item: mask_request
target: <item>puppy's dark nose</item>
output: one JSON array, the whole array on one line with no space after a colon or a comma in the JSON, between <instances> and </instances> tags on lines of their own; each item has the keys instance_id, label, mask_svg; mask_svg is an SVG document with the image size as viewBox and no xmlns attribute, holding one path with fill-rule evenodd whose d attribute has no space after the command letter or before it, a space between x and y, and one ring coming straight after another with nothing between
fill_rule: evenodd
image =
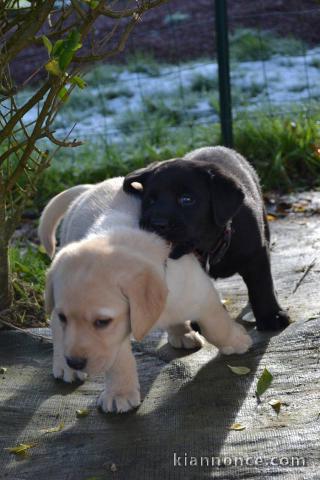
<instances>
[{"instance_id":1,"label":"puppy's dark nose","mask_svg":"<svg viewBox=\"0 0 320 480\"><path fill-rule=\"evenodd\" d=\"M76 357L66 357L66 361L69 367L75 370L83 370L85 367L87 363L87 359L86 358Z\"/></svg>"},{"instance_id":2,"label":"puppy's dark nose","mask_svg":"<svg viewBox=\"0 0 320 480\"><path fill-rule=\"evenodd\" d=\"M156 219L151 219L150 224L151 228L157 231L163 231L167 229L169 225L169 221L167 219L163 218L154 218Z\"/></svg>"}]
</instances>

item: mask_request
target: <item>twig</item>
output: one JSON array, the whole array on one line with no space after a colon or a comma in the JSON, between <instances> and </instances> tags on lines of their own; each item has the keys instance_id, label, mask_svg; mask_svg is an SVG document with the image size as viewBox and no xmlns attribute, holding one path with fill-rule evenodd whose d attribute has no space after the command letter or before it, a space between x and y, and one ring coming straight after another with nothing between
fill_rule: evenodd
<instances>
[{"instance_id":1,"label":"twig","mask_svg":"<svg viewBox=\"0 0 320 480\"><path fill-rule=\"evenodd\" d=\"M4 320L0 318L0 323L6 326L25 334L33 337L39 339L52 343L52 339L49 337L32 332L29 331L21 328L15 325L10 322ZM1 314L5 312L4 310Z\"/></svg>"},{"instance_id":2,"label":"twig","mask_svg":"<svg viewBox=\"0 0 320 480\"><path fill-rule=\"evenodd\" d=\"M52 143L61 147L75 147L83 145L83 141L78 141L75 139L71 141L67 142L60 140L54 137L53 132L51 132L47 130L46 132L46 136Z\"/></svg>"},{"instance_id":3,"label":"twig","mask_svg":"<svg viewBox=\"0 0 320 480\"><path fill-rule=\"evenodd\" d=\"M301 277L296 284L294 289L292 293L293 294L295 293L305 278L314 266L316 262L316 258L314 258L305 271Z\"/></svg>"}]
</instances>

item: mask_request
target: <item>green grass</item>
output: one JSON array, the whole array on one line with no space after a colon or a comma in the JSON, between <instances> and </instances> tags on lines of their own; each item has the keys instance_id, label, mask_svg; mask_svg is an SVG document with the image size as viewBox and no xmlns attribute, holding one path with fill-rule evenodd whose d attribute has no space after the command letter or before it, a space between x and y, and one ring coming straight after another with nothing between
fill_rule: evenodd
<instances>
[{"instance_id":1,"label":"green grass","mask_svg":"<svg viewBox=\"0 0 320 480\"><path fill-rule=\"evenodd\" d=\"M288 88L292 92L297 92L299 93L303 91L308 88L307 85L299 84L301 85L294 85Z\"/></svg>"},{"instance_id":2,"label":"green grass","mask_svg":"<svg viewBox=\"0 0 320 480\"><path fill-rule=\"evenodd\" d=\"M251 99L256 97L265 91L264 85L259 84L255 82L248 85L234 85L231 92L232 96L232 103L234 107L241 106L245 106L249 104Z\"/></svg>"},{"instance_id":3,"label":"green grass","mask_svg":"<svg viewBox=\"0 0 320 480\"><path fill-rule=\"evenodd\" d=\"M43 298L45 286L45 272L50 262L49 258L38 246L28 242L23 242L23 244L18 243L10 247L9 255L11 270L11 277L14 295L14 306L10 311L6 320L20 326L46 326L46 320L44 310L44 303Z\"/></svg>"},{"instance_id":4,"label":"green grass","mask_svg":"<svg viewBox=\"0 0 320 480\"><path fill-rule=\"evenodd\" d=\"M122 119L118 122L118 126L123 133L132 135L139 130L148 130L150 134L154 138L153 142L157 144L158 143L159 133L162 138L162 130L166 130L170 127L181 125L184 121L184 115L182 107L177 103L160 98L154 99L150 97L144 99L142 111L134 112L129 111L120 118Z\"/></svg>"},{"instance_id":5,"label":"green grass","mask_svg":"<svg viewBox=\"0 0 320 480\"><path fill-rule=\"evenodd\" d=\"M310 67L311 65L312 67L320 69L320 58L313 58L310 63Z\"/></svg>"},{"instance_id":6,"label":"green grass","mask_svg":"<svg viewBox=\"0 0 320 480\"><path fill-rule=\"evenodd\" d=\"M149 54L142 52L137 51L137 52L128 56L126 64L126 67L129 72L140 73L148 75L152 77L156 77L160 75L161 71L161 68L159 64L152 54Z\"/></svg>"},{"instance_id":7,"label":"green grass","mask_svg":"<svg viewBox=\"0 0 320 480\"><path fill-rule=\"evenodd\" d=\"M129 98L133 96L134 94L129 88L125 88L121 87L123 88L113 89L109 90L103 93L102 96L109 100L112 100L116 98L123 97Z\"/></svg>"},{"instance_id":8,"label":"green grass","mask_svg":"<svg viewBox=\"0 0 320 480\"><path fill-rule=\"evenodd\" d=\"M286 192L296 189L306 189L320 186L320 156L317 150L320 144L319 114L309 117L302 113L297 113L289 116L279 117L270 117L259 114L256 119L245 118L241 117L241 121L235 123L235 146L255 167L259 174L264 189L271 189Z\"/></svg>"},{"instance_id":9,"label":"green grass","mask_svg":"<svg viewBox=\"0 0 320 480\"><path fill-rule=\"evenodd\" d=\"M230 53L231 59L241 62L246 61L269 60L273 55L278 54L284 56L295 56L303 53L305 47L303 42L293 37L283 37L277 36L274 32L266 31L259 31L255 29L242 28L234 31L230 37Z\"/></svg>"},{"instance_id":10,"label":"green grass","mask_svg":"<svg viewBox=\"0 0 320 480\"><path fill-rule=\"evenodd\" d=\"M213 90L217 91L218 89L218 78L216 77L210 78L204 75L200 74L197 74L193 79L190 88L192 92L196 92L205 93L209 92Z\"/></svg>"},{"instance_id":11,"label":"green grass","mask_svg":"<svg viewBox=\"0 0 320 480\"><path fill-rule=\"evenodd\" d=\"M113 64L102 64L97 66L87 73L84 78L88 85L94 87L98 88L102 86L111 85L116 83L120 75L124 68L120 66Z\"/></svg>"},{"instance_id":12,"label":"green grass","mask_svg":"<svg viewBox=\"0 0 320 480\"><path fill-rule=\"evenodd\" d=\"M52 167L45 172L39 184L35 204L40 209L56 193L75 184L82 183L94 183L113 176L124 175L151 162L181 156L192 149L206 145L221 144L219 125L206 126L198 125L189 128L185 123L169 129L167 120L155 115L149 115L144 120L149 121L147 129L144 123L133 125L130 131L130 121L134 122L134 116L128 121L127 140L117 144L109 145L102 136L75 149L61 150L56 154ZM256 168L262 181L264 188L286 192L296 188L307 188L320 185L320 158L315 146L320 145L319 114L312 115L308 118L297 109L296 113L279 117L270 116L264 111L254 113L252 117L241 112L234 123L235 148L245 155ZM142 127L138 133L135 127Z\"/></svg>"}]
</instances>

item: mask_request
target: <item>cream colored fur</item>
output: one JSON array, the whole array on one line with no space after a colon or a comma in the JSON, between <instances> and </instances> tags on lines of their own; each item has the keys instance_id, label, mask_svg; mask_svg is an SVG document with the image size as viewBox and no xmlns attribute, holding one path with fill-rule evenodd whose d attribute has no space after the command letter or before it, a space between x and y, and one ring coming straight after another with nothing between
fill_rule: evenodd
<instances>
[{"instance_id":1,"label":"cream colored fur","mask_svg":"<svg viewBox=\"0 0 320 480\"><path fill-rule=\"evenodd\" d=\"M197 321L205 338L226 353L243 353L251 346L251 340L243 328L234 322L222 305L211 280L202 269L194 254L186 255L177 261L168 259L169 249L165 241L156 235L138 229L140 202L122 191L122 178L108 180L95 186L85 185L61 193L50 202L42 214L39 229L40 239L51 256L55 249L55 231L65 209L66 214L63 222L61 240L62 248L56 256L48 273L46 289L46 306L51 318L54 347L53 374L69 382L77 378L84 379L86 375L104 371L106 375L105 389L98 402L104 411L126 411L139 405L140 401L139 384L134 356L131 351L130 340L131 333L140 341L153 327L168 329L168 339L173 347L194 348L203 346L203 338L191 329L189 320ZM83 371L71 369L66 362L66 357L87 358L87 365ZM107 318L112 319L109 325L103 328L96 326L94 321ZM60 312L66 316L67 322L64 326L59 319Z\"/></svg>"}]
</instances>

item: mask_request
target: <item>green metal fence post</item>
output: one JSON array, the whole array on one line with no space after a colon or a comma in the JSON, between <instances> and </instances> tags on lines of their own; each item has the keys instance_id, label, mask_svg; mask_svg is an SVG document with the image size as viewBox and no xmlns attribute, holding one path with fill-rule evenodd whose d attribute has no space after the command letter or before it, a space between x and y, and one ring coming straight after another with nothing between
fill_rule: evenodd
<instances>
[{"instance_id":1,"label":"green metal fence post","mask_svg":"<svg viewBox=\"0 0 320 480\"><path fill-rule=\"evenodd\" d=\"M222 141L225 146L232 147L233 145L232 118L232 107L230 81L229 58L228 23L227 1L225 0L215 0L215 11L216 33L217 55L218 63L219 85L220 120L221 124Z\"/></svg>"}]
</instances>

